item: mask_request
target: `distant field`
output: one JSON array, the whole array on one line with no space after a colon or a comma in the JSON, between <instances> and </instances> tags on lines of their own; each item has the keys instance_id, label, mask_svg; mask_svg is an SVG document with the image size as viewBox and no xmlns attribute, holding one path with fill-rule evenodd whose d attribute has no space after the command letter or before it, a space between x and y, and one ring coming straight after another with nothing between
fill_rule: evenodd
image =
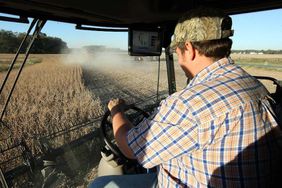
<instances>
[{"instance_id":1,"label":"distant field","mask_svg":"<svg viewBox=\"0 0 282 188\"><path fill-rule=\"evenodd\" d=\"M257 59L280 59L281 61L282 57L282 54L233 54L235 53L231 54L231 57L236 60L237 59L252 59L250 58Z\"/></svg>"},{"instance_id":2,"label":"distant field","mask_svg":"<svg viewBox=\"0 0 282 188\"><path fill-rule=\"evenodd\" d=\"M15 55L7 54L1 54L0 65L0 72L7 71L9 69L11 61L13 60L13 56ZM34 56L31 56L27 59L26 64L27 65L31 65L39 63L42 61L42 58ZM19 56L18 60L13 67L15 69L19 68L20 66L20 65L24 59L23 55Z\"/></svg>"},{"instance_id":3,"label":"distant field","mask_svg":"<svg viewBox=\"0 0 282 188\"><path fill-rule=\"evenodd\" d=\"M271 70L277 70L282 71L282 55L280 54L232 54L232 58L236 61L237 64L247 67L253 67Z\"/></svg>"},{"instance_id":4,"label":"distant field","mask_svg":"<svg viewBox=\"0 0 282 188\"><path fill-rule=\"evenodd\" d=\"M239 64L241 66L248 72L252 75L257 76L268 76L273 77L279 80L282 80L282 54L233 54L230 56L234 59L235 63ZM262 82L267 88L269 91L274 92L275 91L275 87L271 81L268 81L262 80Z\"/></svg>"}]
</instances>

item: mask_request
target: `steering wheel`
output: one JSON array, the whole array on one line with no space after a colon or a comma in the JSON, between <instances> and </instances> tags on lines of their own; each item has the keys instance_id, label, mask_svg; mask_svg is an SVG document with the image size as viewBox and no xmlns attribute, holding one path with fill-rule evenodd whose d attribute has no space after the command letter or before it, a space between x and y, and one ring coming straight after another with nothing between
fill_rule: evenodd
<instances>
[{"instance_id":1,"label":"steering wheel","mask_svg":"<svg viewBox=\"0 0 282 188\"><path fill-rule=\"evenodd\" d=\"M109 138L108 134L107 134L109 130L110 130L112 134L112 123L110 118L110 110L106 111L102 119L100 127L100 131L103 139L105 143L108 147L116 156L122 158L120 159L128 160L128 158L122 154L122 153L118 147L113 141L113 139ZM129 105L125 110L125 112L130 111L128 110L133 110L139 113L145 117L149 117L149 114L141 109L133 105ZM139 121L132 124L136 125L141 122Z\"/></svg>"}]
</instances>

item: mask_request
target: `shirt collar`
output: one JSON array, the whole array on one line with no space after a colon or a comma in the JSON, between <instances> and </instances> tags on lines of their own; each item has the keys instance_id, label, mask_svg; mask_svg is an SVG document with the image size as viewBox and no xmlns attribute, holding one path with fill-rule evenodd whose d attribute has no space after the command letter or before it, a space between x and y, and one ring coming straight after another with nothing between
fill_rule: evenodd
<instances>
[{"instance_id":1,"label":"shirt collar","mask_svg":"<svg viewBox=\"0 0 282 188\"><path fill-rule=\"evenodd\" d=\"M197 74L190 82L187 87L190 87L206 80L210 79L215 72L220 68L225 66L229 64L234 64L233 60L229 57L230 58L223 58L215 62L204 69Z\"/></svg>"}]
</instances>

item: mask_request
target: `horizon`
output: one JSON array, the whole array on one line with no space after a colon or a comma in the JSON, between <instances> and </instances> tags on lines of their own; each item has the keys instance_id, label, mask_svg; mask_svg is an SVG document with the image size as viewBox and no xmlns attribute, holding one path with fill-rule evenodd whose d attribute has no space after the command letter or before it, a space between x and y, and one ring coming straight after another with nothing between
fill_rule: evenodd
<instances>
[{"instance_id":1,"label":"horizon","mask_svg":"<svg viewBox=\"0 0 282 188\"><path fill-rule=\"evenodd\" d=\"M230 37L233 41L232 50L282 50L282 23L280 23L276 20L281 20L282 16L282 9L277 9L273 10L263 11L235 15L231 15L233 22L234 36ZM75 28L75 24L65 23L52 21L48 21L41 31L51 37L57 37L66 42L69 48L82 48L83 46L96 45L101 45L110 48L118 48L126 51L128 47L128 36L127 32L109 32L77 30ZM0 29L16 32L26 32L30 24L15 23L11 22L0 21Z\"/></svg>"}]
</instances>

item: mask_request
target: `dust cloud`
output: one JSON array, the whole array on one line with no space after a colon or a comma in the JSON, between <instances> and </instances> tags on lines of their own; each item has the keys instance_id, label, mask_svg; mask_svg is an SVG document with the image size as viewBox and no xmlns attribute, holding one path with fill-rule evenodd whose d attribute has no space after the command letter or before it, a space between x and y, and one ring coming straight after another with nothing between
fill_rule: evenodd
<instances>
[{"instance_id":1,"label":"dust cloud","mask_svg":"<svg viewBox=\"0 0 282 188\"><path fill-rule=\"evenodd\" d=\"M76 49L72 50L69 54L67 54L63 57L62 62L64 62L64 64L78 64L83 66L84 68L91 69L95 68L96 69L103 69L108 68L113 69L130 68L132 67L133 57L129 56L126 51L118 51L104 50L100 50L96 52L91 52L86 49L80 48L82 49Z\"/></svg>"}]
</instances>

